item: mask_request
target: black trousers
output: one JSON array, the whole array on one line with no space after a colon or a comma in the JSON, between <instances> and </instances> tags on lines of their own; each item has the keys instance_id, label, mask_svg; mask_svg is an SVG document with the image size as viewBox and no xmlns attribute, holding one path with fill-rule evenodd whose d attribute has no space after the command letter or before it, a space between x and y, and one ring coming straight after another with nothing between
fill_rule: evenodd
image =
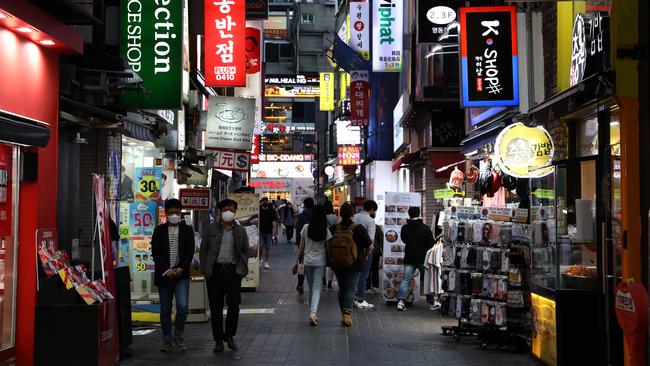
<instances>
[{"instance_id":1,"label":"black trousers","mask_svg":"<svg viewBox=\"0 0 650 366\"><path fill-rule=\"evenodd\" d=\"M366 281L366 288L369 289L373 287L379 288L380 280L379 264L381 253L376 253L378 254L373 254L370 272L368 277Z\"/></svg>"},{"instance_id":2,"label":"black trousers","mask_svg":"<svg viewBox=\"0 0 650 366\"><path fill-rule=\"evenodd\" d=\"M286 237L287 241L288 241L292 240L294 232L294 227L291 225L285 225Z\"/></svg>"},{"instance_id":3,"label":"black trousers","mask_svg":"<svg viewBox=\"0 0 650 366\"><path fill-rule=\"evenodd\" d=\"M234 337L237 330L241 299L241 286L242 278L236 273L234 265L225 268L215 264L215 267L212 276L206 280L211 314L213 339L217 342L222 341L230 337ZM224 331L224 322L223 318L224 298L227 306L228 305Z\"/></svg>"}]
</instances>

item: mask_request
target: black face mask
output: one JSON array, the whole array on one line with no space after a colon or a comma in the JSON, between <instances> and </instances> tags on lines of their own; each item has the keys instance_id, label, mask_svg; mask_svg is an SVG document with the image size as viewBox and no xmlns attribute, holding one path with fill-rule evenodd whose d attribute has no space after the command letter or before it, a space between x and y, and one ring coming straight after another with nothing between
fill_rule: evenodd
<instances>
[{"instance_id":1,"label":"black face mask","mask_svg":"<svg viewBox=\"0 0 650 366\"><path fill-rule=\"evenodd\" d=\"M376 214L371 214L370 217L374 219L376 218Z\"/></svg>"}]
</instances>

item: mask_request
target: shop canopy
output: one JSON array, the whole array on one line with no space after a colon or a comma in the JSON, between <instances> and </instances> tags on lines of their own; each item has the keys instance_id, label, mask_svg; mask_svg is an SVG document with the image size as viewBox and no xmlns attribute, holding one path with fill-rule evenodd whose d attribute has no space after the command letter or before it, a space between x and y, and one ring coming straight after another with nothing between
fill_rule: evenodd
<instances>
[{"instance_id":1,"label":"shop canopy","mask_svg":"<svg viewBox=\"0 0 650 366\"><path fill-rule=\"evenodd\" d=\"M22 145L41 147L45 147L48 143L50 136L50 131L47 123L9 113L4 111L0 110L0 141Z\"/></svg>"},{"instance_id":2,"label":"shop canopy","mask_svg":"<svg viewBox=\"0 0 650 366\"><path fill-rule=\"evenodd\" d=\"M364 59L358 52L353 49L337 35L330 50L327 52L327 56L338 66L348 72L355 70L371 70L371 65L369 61Z\"/></svg>"}]
</instances>

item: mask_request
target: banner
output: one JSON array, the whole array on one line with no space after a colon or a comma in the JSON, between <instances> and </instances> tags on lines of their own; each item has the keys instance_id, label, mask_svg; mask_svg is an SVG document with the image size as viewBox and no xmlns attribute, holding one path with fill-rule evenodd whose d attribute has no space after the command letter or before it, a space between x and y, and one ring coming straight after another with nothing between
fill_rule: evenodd
<instances>
[{"instance_id":1,"label":"banner","mask_svg":"<svg viewBox=\"0 0 650 366\"><path fill-rule=\"evenodd\" d=\"M206 149L220 149L229 150L250 151L252 143L255 113L255 100L246 98L242 98L215 96L209 96L209 102L206 131L206 140L205 145Z\"/></svg>"},{"instance_id":2,"label":"banner","mask_svg":"<svg viewBox=\"0 0 650 366\"><path fill-rule=\"evenodd\" d=\"M463 107L518 106L519 102L518 71L517 33L516 24L516 8L512 6L499 6L495 7L473 7L460 9L461 34L460 38L461 48L461 73L462 103Z\"/></svg>"},{"instance_id":3,"label":"banner","mask_svg":"<svg viewBox=\"0 0 650 366\"><path fill-rule=\"evenodd\" d=\"M161 202L161 195L160 190L162 186L162 168L158 168L140 167L135 169L134 189L135 202Z\"/></svg>"},{"instance_id":4,"label":"banner","mask_svg":"<svg viewBox=\"0 0 650 366\"><path fill-rule=\"evenodd\" d=\"M370 60L370 34L369 11L369 3L364 0L352 0L350 3L350 24L351 22L350 33L349 46L356 51L366 60Z\"/></svg>"},{"instance_id":5,"label":"banner","mask_svg":"<svg viewBox=\"0 0 650 366\"><path fill-rule=\"evenodd\" d=\"M217 150L213 152L214 158L213 168L217 169L239 171L248 171L250 166L250 152L246 152L224 151Z\"/></svg>"},{"instance_id":6,"label":"banner","mask_svg":"<svg viewBox=\"0 0 650 366\"><path fill-rule=\"evenodd\" d=\"M409 217L408 210L411 207L421 207L421 193L386 192L385 197L385 214L383 260L382 291L385 302L394 302L398 301L398 293L404 273L404 256L405 244L402 242L401 233L402 226L406 224ZM406 302L416 302L420 299L419 290L419 275L413 278L409 284L409 289Z\"/></svg>"},{"instance_id":7,"label":"banner","mask_svg":"<svg viewBox=\"0 0 650 366\"><path fill-rule=\"evenodd\" d=\"M398 72L402 70L403 36L403 1L399 0L375 0L373 3L372 15L373 45L372 63L373 71L378 72Z\"/></svg>"},{"instance_id":8,"label":"banner","mask_svg":"<svg viewBox=\"0 0 650 366\"><path fill-rule=\"evenodd\" d=\"M370 92L369 75L368 71L350 71L351 78L350 87L351 110L350 123L351 126L369 126L369 104Z\"/></svg>"},{"instance_id":9,"label":"banner","mask_svg":"<svg viewBox=\"0 0 650 366\"><path fill-rule=\"evenodd\" d=\"M130 204L129 236L133 237L151 237L157 223L156 216L158 209L157 204L152 202L137 202Z\"/></svg>"},{"instance_id":10,"label":"banner","mask_svg":"<svg viewBox=\"0 0 650 366\"><path fill-rule=\"evenodd\" d=\"M360 146L342 146L338 145L338 160L337 165L344 166L352 166L361 164L360 153Z\"/></svg>"},{"instance_id":11,"label":"banner","mask_svg":"<svg viewBox=\"0 0 650 366\"><path fill-rule=\"evenodd\" d=\"M205 1L205 86L246 86L246 58L245 41L246 35L245 0L232 0L222 1Z\"/></svg>"},{"instance_id":12,"label":"banner","mask_svg":"<svg viewBox=\"0 0 650 366\"><path fill-rule=\"evenodd\" d=\"M182 52L183 32L183 1L121 1L120 12L121 16L120 23L120 54L127 62L129 66L142 80L142 90L125 90L119 99L121 105L131 108L150 108L173 109L180 108L182 103L182 64L183 56Z\"/></svg>"},{"instance_id":13,"label":"banner","mask_svg":"<svg viewBox=\"0 0 650 366\"><path fill-rule=\"evenodd\" d=\"M229 193L228 198L238 202L238 207L236 215L236 220L241 224L248 234L249 244L248 258L249 275L242 280L242 287L247 288L255 288L259 286L259 234L257 220L253 220L259 218L259 202L260 198L259 194L253 193Z\"/></svg>"},{"instance_id":14,"label":"banner","mask_svg":"<svg viewBox=\"0 0 650 366\"><path fill-rule=\"evenodd\" d=\"M320 111L334 111L334 72L321 72L320 75Z\"/></svg>"}]
</instances>

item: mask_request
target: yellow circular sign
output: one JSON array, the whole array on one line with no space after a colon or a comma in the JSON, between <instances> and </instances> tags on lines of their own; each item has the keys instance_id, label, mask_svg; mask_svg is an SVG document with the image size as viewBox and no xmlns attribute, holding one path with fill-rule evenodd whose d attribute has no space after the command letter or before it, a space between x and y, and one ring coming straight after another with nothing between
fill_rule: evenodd
<instances>
[{"instance_id":1,"label":"yellow circular sign","mask_svg":"<svg viewBox=\"0 0 650 366\"><path fill-rule=\"evenodd\" d=\"M552 162L554 151L554 147L552 139L549 133L542 127L528 127L521 123L515 123L503 129L498 136L495 143L495 153L494 159L502 171L511 176L519 178L537 178L545 176L553 172Z\"/></svg>"},{"instance_id":2,"label":"yellow circular sign","mask_svg":"<svg viewBox=\"0 0 650 366\"><path fill-rule=\"evenodd\" d=\"M148 201L152 201L156 200L160 195L159 191L160 189L159 185L159 181L156 177L148 175L144 175L137 183L137 195L138 195L144 198Z\"/></svg>"}]
</instances>

